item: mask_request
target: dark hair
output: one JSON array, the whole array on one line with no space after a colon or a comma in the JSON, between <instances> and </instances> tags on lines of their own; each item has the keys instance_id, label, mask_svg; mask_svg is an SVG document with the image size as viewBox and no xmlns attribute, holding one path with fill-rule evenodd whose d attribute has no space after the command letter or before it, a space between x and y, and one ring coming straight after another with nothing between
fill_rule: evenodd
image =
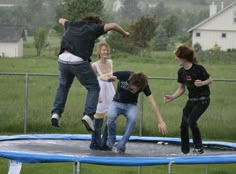
<instances>
[{"instance_id":1,"label":"dark hair","mask_svg":"<svg viewBox=\"0 0 236 174\"><path fill-rule=\"evenodd\" d=\"M194 50L189 47L185 45L180 45L182 46L179 46L175 52L175 54L178 58L187 60L188 61L193 63L197 63L198 61L196 57L194 55Z\"/></svg>"},{"instance_id":2,"label":"dark hair","mask_svg":"<svg viewBox=\"0 0 236 174\"><path fill-rule=\"evenodd\" d=\"M91 21L98 24L102 24L103 20L102 21L101 17L94 13L90 13L80 19L83 21Z\"/></svg>"},{"instance_id":3,"label":"dark hair","mask_svg":"<svg viewBox=\"0 0 236 174\"><path fill-rule=\"evenodd\" d=\"M129 84L137 86L139 89L143 90L148 84L147 76L145 75L143 74L145 73L140 72L138 73L132 73L129 78L128 80Z\"/></svg>"}]
</instances>

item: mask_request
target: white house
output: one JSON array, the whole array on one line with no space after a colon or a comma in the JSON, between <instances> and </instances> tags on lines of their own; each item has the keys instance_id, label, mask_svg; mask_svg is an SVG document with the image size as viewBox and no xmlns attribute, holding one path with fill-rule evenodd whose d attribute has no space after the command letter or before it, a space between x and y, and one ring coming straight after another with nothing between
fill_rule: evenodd
<instances>
[{"instance_id":1,"label":"white house","mask_svg":"<svg viewBox=\"0 0 236 174\"><path fill-rule=\"evenodd\" d=\"M225 51L229 49L236 49L236 0L235 2L228 6L224 8L222 2L221 6L221 10L217 12L217 5L213 3L210 6L210 12L209 10L210 17L188 30L192 35L192 44L193 46L197 43L201 44L202 50L206 50L216 47L214 46L219 46L221 49Z\"/></svg>"},{"instance_id":2,"label":"white house","mask_svg":"<svg viewBox=\"0 0 236 174\"><path fill-rule=\"evenodd\" d=\"M21 26L0 26L0 57L22 57L23 55L23 44L24 32L24 28Z\"/></svg>"}]
</instances>

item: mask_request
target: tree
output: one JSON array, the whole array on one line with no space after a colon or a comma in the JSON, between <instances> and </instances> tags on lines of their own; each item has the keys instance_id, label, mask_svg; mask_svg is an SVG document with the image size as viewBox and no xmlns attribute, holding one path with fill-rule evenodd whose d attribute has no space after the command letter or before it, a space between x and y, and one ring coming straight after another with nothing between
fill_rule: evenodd
<instances>
[{"instance_id":1,"label":"tree","mask_svg":"<svg viewBox=\"0 0 236 174\"><path fill-rule=\"evenodd\" d=\"M147 16L143 16L135 23L131 26L132 38L133 41L136 46L143 49L147 47L149 45L146 43L152 39L155 33L156 25L154 21L154 18Z\"/></svg>"},{"instance_id":2,"label":"tree","mask_svg":"<svg viewBox=\"0 0 236 174\"><path fill-rule=\"evenodd\" d=\"M46 41L47 34L46 29L42 27L39 27L35 30L34 35L34 39L35 47L37 51L37 56L40 56L42 50L45 45Z\"/></svg>"},{"instance_id":3,"label":"tree","mask_svg":"<svg viewBox=\"0 0 236 174\"><path fill-rule=\"evenodd\" d=\"M132 53L134 52L133 48L134 50L134 45L131 39L131 37L125 38L125 41L123 37L121 37L119 33L115 32L109 32L106 36L106 40L109 44L111 47L113 52L127 52ZM121 26L123 26L128 31L130 31L130 23L122 22L121 21Z\"/></svg>"},{"instance_id":4,"label":"tree","mask_svg":"<svg viewBox=\"0 0 236 174\"><path fill-rule=\"evenodd\" d=\"M165 28L161 25L159 25L156 31L156 35L154 39L154 46L156 50L166 50L168 45L168 39L167 34Z\"/></svg>"},{"instance_id":5,"label":"tree","mask_svg":"<svg viewBox=\"0 0 236 174\"><path fill-rule=\"evenodd\" d=\"M65 18L67 18L69 20L76 20L86 15L87 14L92 12L97 14L101 16L104 3L103 5L103 0L65 0L60 6L61 9L57 11L61 12L60 13L59 15L63 14L64 19ZM59 17L63 17L61 16L58 16L58 14L56 15L59 19Z\"/></svg>"},{"instance_id":6,"label":"tree","mask_svg":"<svg viewBox=\"0 0 236 174\"><path fill-rule=\"evenodd\" d=\"M172 36L176 35L177 32L178 34L179 29L180 29L178 17L176 15L172 14L168 16L161 22L166 31L168 38L172 37Z\"/></svg>"},{"instance_id":7,"label":"tree","mask_svg":"<svg viewBox=\"0 0 236 174\"><path fill-rule=\"evenodd\" d=\"M91 12L95 13L99 15L102 15L103 4L103 0L64 0L62 4L61 2L56 8L56 18L58 19L62 17L67 19L70 20L77 20ZM58 33L62 33L63 32L63 28L57 23L56 24L54 27L54 28Z\"/></svg>"}]
</instances>

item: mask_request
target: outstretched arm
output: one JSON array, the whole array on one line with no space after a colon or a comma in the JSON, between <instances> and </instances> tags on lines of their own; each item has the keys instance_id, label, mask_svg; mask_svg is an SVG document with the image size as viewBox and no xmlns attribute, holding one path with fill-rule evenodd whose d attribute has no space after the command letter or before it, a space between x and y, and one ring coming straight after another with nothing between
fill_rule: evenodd
<instances>
[{"instance_id":1,"label":"outstretched arm","mask_svg":"<svg viewBox=\"0 0 236 174\"><path fill-rule=\"evenodd\" d=\"M123 36L127 37L131 34L129 32L125 31L122 27L115 23L108 23L104 25L104 31L107 31L105 32L112 30L116 31L123 35Z\"/></svg>"},{"instance_id":2,"label":"outstretched arm","mask_svg":"<svg viewBox=\"0 0 236 174\"><path fill-rule=\"evenodd\" d=\"M152 108L152 109L154 112L157 118L159 131L164 135L166 135L168 132L168 128L166 124L163 120L160 112L152 95L151 95L147 97L150 104Z\"/></svg>"},{"instance_id":3,"label":"outstretched arm","mask_svg":"<svg viewBox=\"0 0 236 174\"><path fill-rule=\"evenodd\" d=\"M170 95L165 95L164 98L164 102L167 103L172 101L182 95L185 91L185 85L180 83L179 84L178 88L174 94Z\"/></svg>"},{"instance_id":4,"label":"outstretched arm","mask_svg":"<svg viewBox=\"0 0 236 174\"><path fill-rule=\"evenodd\" d=\"M102 74L104 75L99 76L100 79L104 81L109 81L113 82L117 80L117 77L112 74L108 73L106 74Z\"/></svg>"}]
</instances>

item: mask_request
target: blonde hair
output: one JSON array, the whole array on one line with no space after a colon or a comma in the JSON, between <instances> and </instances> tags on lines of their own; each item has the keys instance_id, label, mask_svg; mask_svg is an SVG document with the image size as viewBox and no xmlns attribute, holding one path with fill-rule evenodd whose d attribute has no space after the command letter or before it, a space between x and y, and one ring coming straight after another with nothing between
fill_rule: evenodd
<instances>
[{"instance_id":1,"label":"blonde hair","mask_svg":"<svg viewBox=\"0 0 236 174\"><path fill-rule=\"evenodd\" d=\"M101 49L104 45L108 50L109 55L110 53L110 47L108 43L100 43L97 47L96 53L99 60L101 57L100 58L101 50Z\"/></svg>"}]
</instances>

